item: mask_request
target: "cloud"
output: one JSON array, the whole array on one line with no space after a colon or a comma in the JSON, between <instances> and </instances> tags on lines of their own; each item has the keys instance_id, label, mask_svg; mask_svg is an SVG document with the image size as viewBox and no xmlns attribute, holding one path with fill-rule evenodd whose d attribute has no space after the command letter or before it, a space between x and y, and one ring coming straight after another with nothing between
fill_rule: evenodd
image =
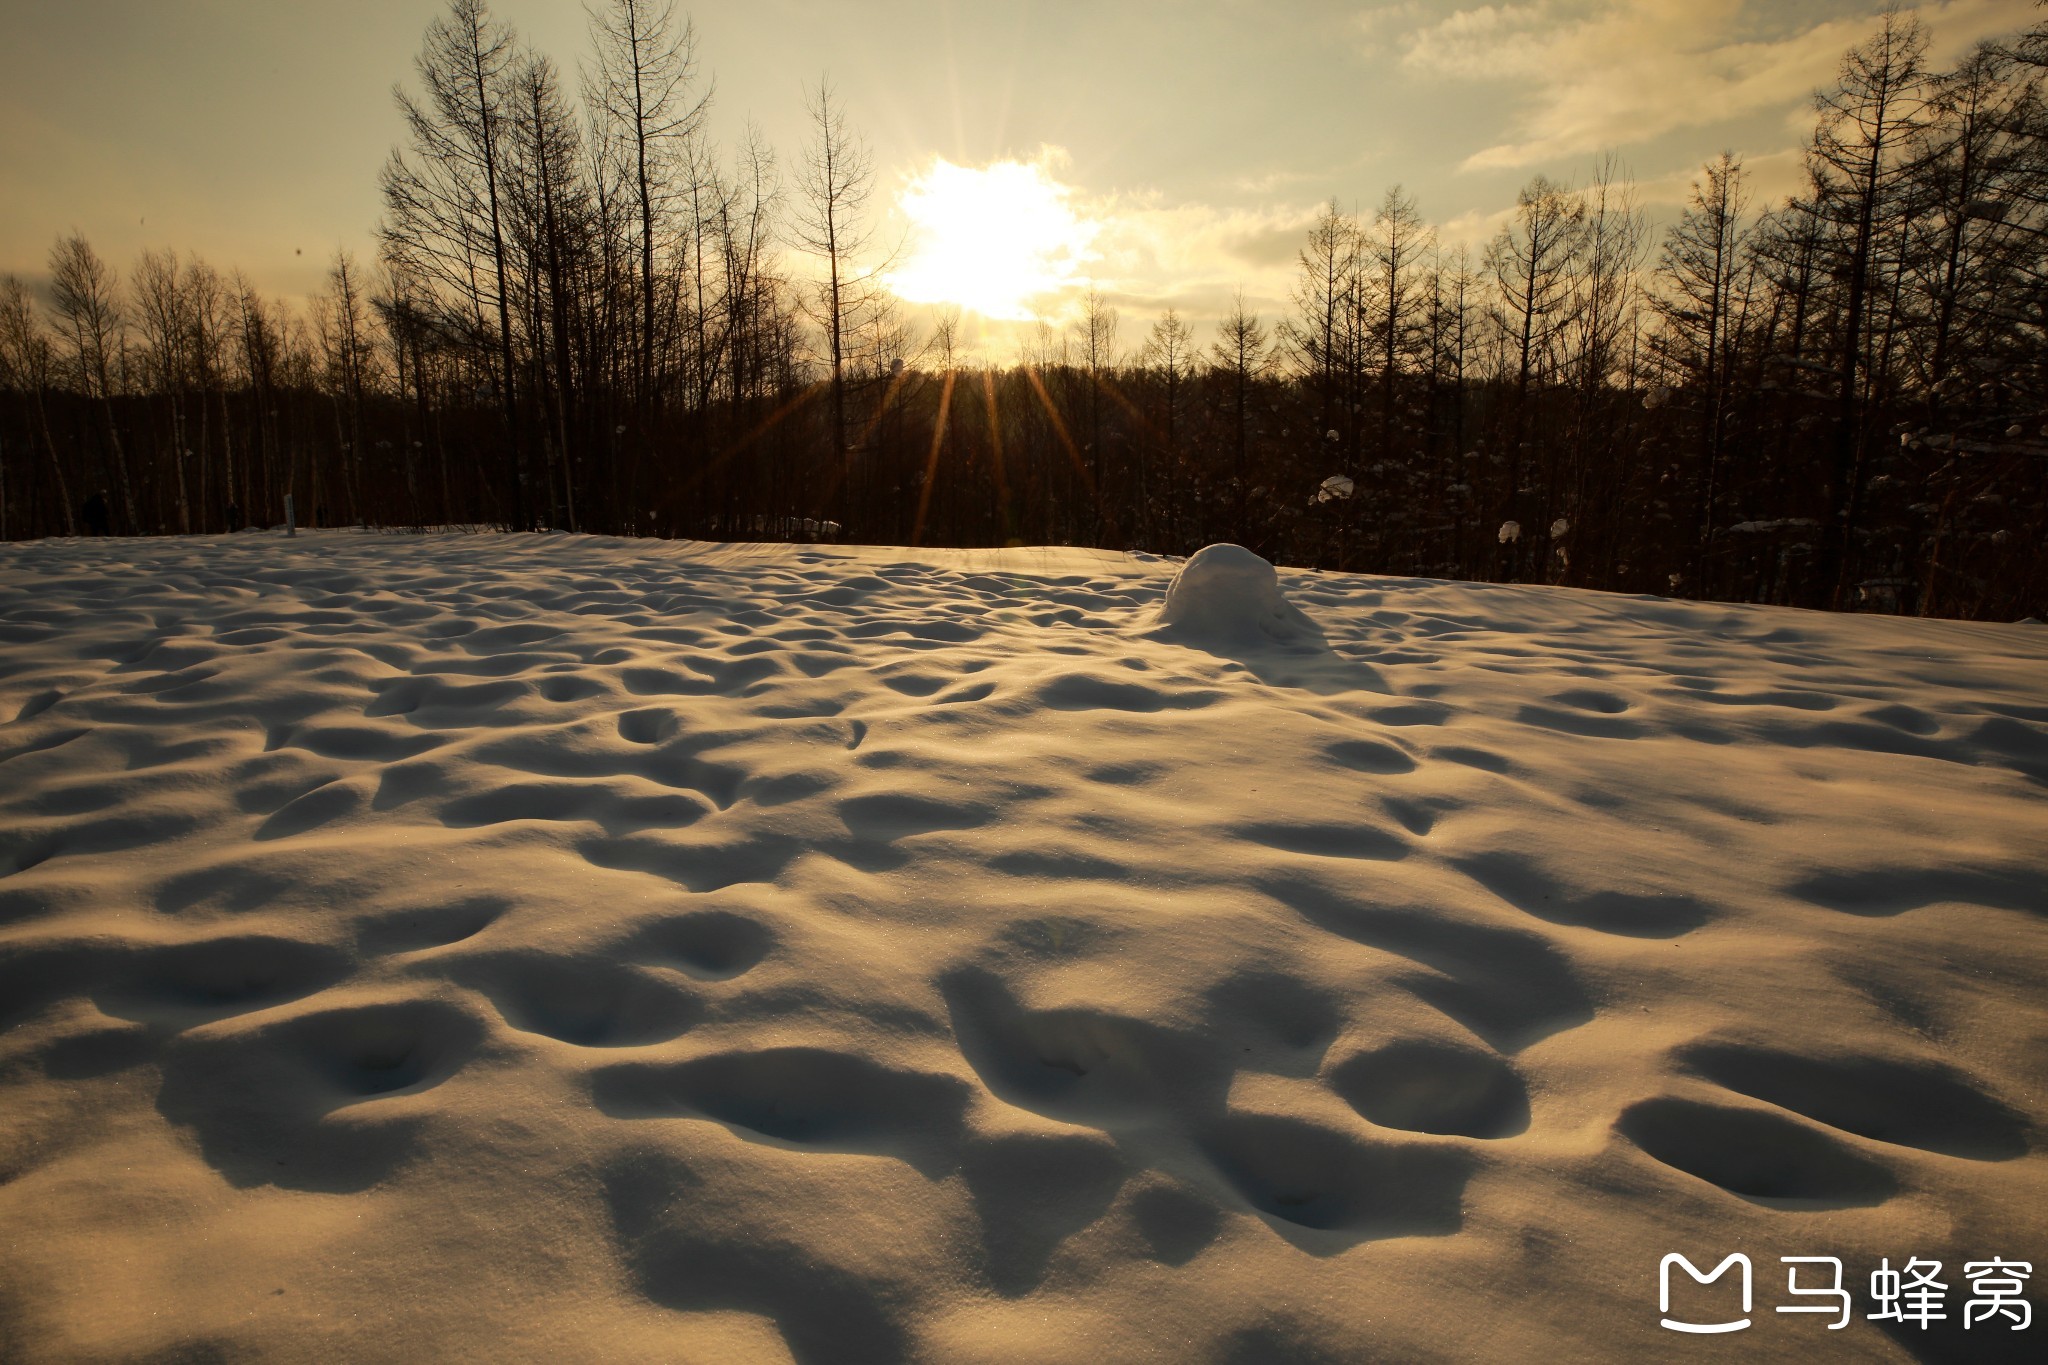
<instances>
[{"instance_id":1,"label":"cloud","mask_svg":"<svg viewBox=\"0 0 2048 1365\"><path fill-rule=\"evenodd\" d=\"M1470 251L1472 260L1477 261L1487 245L1514 220L1517 210L1511 205L1490 211L1473 210L1454 216L1438 227L1438 240L1448 250L1462 245Z\"/></svg>"},{"instance_id":2,"label":"cloud","mask_svg":"<svg viewBox=\"0 0 2048 1365\"><path fill-rule=\"evenodd\" d=\"M1328 183L1333 177L1332 168L1320 166L1314 169L1271 169L1259 172L1242 174L1231 178L1227 183L1229 189L1238 194L1257 196L1269 196L1279 191L1300 186Z\"/></svg>"},{"instance_id":3,"label":"cloud","mask_svg":"<svg viewBox=\"0 0 2048 1365\"><path fill-rule=\"evenodd\" d=\"M1763 25L1784 15L1758 0L1530 0L1462 9L1432 25L1412 30L1400 40L1406 70L1449 80L1507 82L1529 89L1514 135L1466 157L1466 170L1519 168L1579 154L1641 142L1676 129L1712 124L1781 107L1790 114L1800 112L1813 91L1831 79L1844 52L1866 37L1874 23L1874 7L1786 32L1766 33ZM1914 9L1935 35L1934 61L1945 61L1982 37L2013 31L2030 21L2031 0L1937 0Z\"/></svg>"},{"instance_id":4,"label":"cloud","mask_svg":"<svg viewBox=\"0 0 2048 1365\"><path fill-rule=\"evenodd\" d=\"M1426 11L1422 0L1392 0L1376 4L1353 17L1353 23L1360 40L1361 54L1368 57L1383 56L1397 56L1400 40L1414 30L1415 21Z\"/></svg>"},{"instance_id":5,"label":"cloud","mask_svg":"<svg viewBox=\"0 0 2048 1365\"><path fill-rule=\"evenodd\" d=\"M1200 316L1223 311L1219 302L1241 284L1252 306L1275 306L1285 298L1296 258L1320 206L1312 204L1246 209L1197 203L1165 204L1157 195L1125 196L1099 200L1093 209L1104 230L1097 241L1105 285L1141 294L1149 291L1159 307L1176 306Z\"/></svg>"},{"instance_id":6,"label":"cloud","mask_svg":"<svg viewBox=\"0 0 2048 1365\"><path fill-rule=\"evenodd\" d=\"M1800 148L1789 148L1754 156L1743 156L1744 186L1751 212L1780 203L1805 188L1804 162ZM1639 200L1646 206L1684 206L1690 203L1694 183L1705 181L1704 162L1712 158L1702 158L1702 164L1637 182L1636 187Z\"/></svg>"}]
</instances>

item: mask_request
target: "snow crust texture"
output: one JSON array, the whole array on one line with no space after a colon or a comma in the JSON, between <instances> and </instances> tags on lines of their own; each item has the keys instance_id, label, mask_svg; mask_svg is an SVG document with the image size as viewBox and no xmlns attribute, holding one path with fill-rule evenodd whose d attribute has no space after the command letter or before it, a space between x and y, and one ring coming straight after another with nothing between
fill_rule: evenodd
<instances>
[{"instance_id":1,"label":"snow crust texture","mask_svg":"<svg viewBox=\"0 0 2048 1365\"><path fill-rule=\"evenodd\" d=\"M8 1361L446 1359L988 1362L1673 1359L1658 1322L1658 1261L1753 1256L1759 1321L1740 1341L1681 1341L1686 1359L1994 1359L2039 1337L1960 1329L1961 1264L1996 1256L2048 1264L2048 636L2034 628L1858 618L1570 592L1284 572L1224 545L1181 565L1091 552L718 547L567 537L315 534L0 546L0 1347ZM1926 1333L1867 1320L1868 1272L1918 1255L1950 1267L1951 1319ZM1773 1311L1788 1255L1841 1256L1860 1298L1849 1328Z\"/></svg>"}]
</instances>

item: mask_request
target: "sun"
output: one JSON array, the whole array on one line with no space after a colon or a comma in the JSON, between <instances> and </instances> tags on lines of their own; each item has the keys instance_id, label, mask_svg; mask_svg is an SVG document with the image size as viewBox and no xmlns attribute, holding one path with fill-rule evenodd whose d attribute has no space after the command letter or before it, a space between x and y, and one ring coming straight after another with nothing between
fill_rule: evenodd
<instances>
[{"instance_id":1,"label":"sun","mask_svg":"<svg viewBox=\"0 0 2048 1365\"><path fill-rule=\"evenodd\" d=\"M978 169L937 158L898 193L897 206L912 226L911 253L901 268L886 276L891 291L909 302L958 305L995 321L1026 321L1038 316L1051 297L1085 284L1081 271L1100 227L1074 210L1071 189L1051 178L1043 164L1001 160Z\"/></svg>"}]
</instances>

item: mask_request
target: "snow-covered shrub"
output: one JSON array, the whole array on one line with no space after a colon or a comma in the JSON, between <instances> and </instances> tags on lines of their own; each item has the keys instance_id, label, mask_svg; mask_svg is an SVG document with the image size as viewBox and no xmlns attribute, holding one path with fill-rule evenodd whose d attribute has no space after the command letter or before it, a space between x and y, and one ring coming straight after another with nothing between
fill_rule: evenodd
<instances>
[{"instance_id":1,"label":"snow-covered shrub","mask_svg":"<svg viewBox=\"0 0 2048 1365\"><path fill-rule=\"evenodd\" d=\"M1276 571L1268 561L1240 546L1225 543L1208 545L1189 558L1174 578L1157 618L1166 634L1198 643L1248 647L1305 642L1314 639L1317 630L1307 616L1281 596Z\"/></svg>"}]
</instances>

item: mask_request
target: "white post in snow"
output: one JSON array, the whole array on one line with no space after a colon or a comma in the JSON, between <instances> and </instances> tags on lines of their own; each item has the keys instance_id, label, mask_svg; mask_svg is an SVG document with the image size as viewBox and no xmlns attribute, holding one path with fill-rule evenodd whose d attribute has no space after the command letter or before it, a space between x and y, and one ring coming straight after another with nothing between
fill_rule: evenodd
<instances>
[{"instance_id":1,"label":"white post in snow","mask_svg":"<svg viewBox=\"0 0 2048 1365\"><path fill-rule=\"evenodd\" d=\"M287 532L287 537L295 537L296 530L293 498L291 494L286 494L284 498L284 505L286 514Z\"/></svg>"}]
</instances>

